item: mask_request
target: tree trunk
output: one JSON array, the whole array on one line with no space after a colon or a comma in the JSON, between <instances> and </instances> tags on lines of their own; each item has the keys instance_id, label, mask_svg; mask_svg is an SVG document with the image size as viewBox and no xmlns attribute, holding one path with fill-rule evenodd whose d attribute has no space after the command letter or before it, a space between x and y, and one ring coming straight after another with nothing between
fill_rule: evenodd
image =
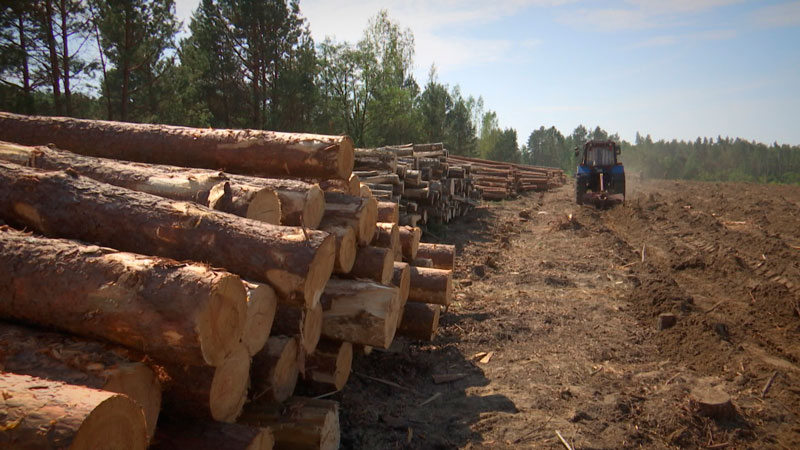
<instances>
[{"instance_id":1,"label":"tree trunk","mask_svg":"<svg viewBox=\"0 0 800 450\"><path fill-rule=\"evenodd\" d=\"M417 267L410 266L411 278L409 296L408 300L411 302L417 302L435 304L449 306L452 296L452 271L446 270Z\"/></svg>"},{"instance_id":2,"label":"tree trunk","mask_svg":"<svg viewBox=\"0 0 800 450\"><path fill-rule=\"evenodd\" d=\"M67 116L72 116L72 107L70 81L71 76L70 71L70 64L71 60L69 52L69 32L68 28L69 4L67 0L59 0L59 14L61 21L61 33L63 78L65 111Z\"/></svg>"},{"instance_id":3,"label":"tree trunk","mask_svg":"<svg viewBox=\"0 0 800 450\"><path fill-rule=\"evenodd\" d=\"M396 330L399 308L398 288L366 281L330 279L321 300L323 307L323 324L322 335L327 338L384 348L389 348Z\"/></svg>"},{"instance_id":4,"label":"tree trunk","mask_svg":"<svg viewBox=\"0 0 800 450\"><path fill-rule=\"evenodd\" d=\"M147 445L146 427L142 410L133 400L121 394L27 376L0 372L0 403L4 421L3 430L0 434L0 447L22 449L58 449L67 448L71 450L110 449L129 449L144 450Z\"/></svg>"},{"instance_id":5,"label":"tree trunk","mask_svg":"<svg viewBox=\"0 0 800 450\"><path fill-rule=\"evenodd\" d=\"M45 0L41 19L44 26L45 38L49 56L50 69L48 74L50 79L53 92L54 107L56 114L63 114L63 110L61 102L60 89L61 76L60 73L60 66L55 39L55 33L53 25L54 13L52 2L54 0Z\"/></svg>"},{"instance_id":6,"label":"tree trunk","mask_svg":"<svg viewBox=\"0 0 800 450\"><path fill-rule=\"evenodd\" d=\"M277 297L274 291L269 285L258 283L246 282L245 280L244 285L247 291L247 313L242 335L241 341L247 349L250 356L253 356L261 350L269 337L276 314L277 302Z\"/></svg>"},{"instance_id":7,"label":"tree trunk","mask_svg":"<svg viewBox=\"0 0 800 450\"><path fill-rule=\"evenodd\" d=\"M174 450L181 449L204 450L272 450L274 446L274 438L270 429L262 427L206 421L163 421L159 426L154 443L150 445L149 450Z\"/></svg>"},{"instance_id":8,"label":"tree trunk","mask_svg":"<svg viewBox=\"0 0 800 450\"><path fill-rule=\"evenodd\" d=\"M321 336L323 317L322 305L318 305L314 308L309 310L290 304L279 303L277 310L276 317L272 330L272 335L283 335L295 337L305 353L310 354L314 353Z\"/></svg>"},{"instance_id":9,"label":"tree trunk","mask_svg":"<svg viewBox=\"0 0 800 450\"><path fill-rule=\"evenodd\" d=\"M437 332L441 306L422 303L417 303L409 302L405 306L402 320L398 328L398 334L405 337L418 340L429 341L433 340Z\"/></svg>"},{"instance_id":10,"label":"tree trunk","mask_svg":"<svg viewBox=\"0 0 800 450\"><path fill-rule=\"evenodd\" d=\"M378 215L377 220L380 222L394 223L397 224L399 220L399 205L394 202L378 202Z\"/></svg>"},{"instance_id":11,"label":"tree trunk","mask_svg":"<svg viewBox=\"0 0 800 450\"><path fill-rule=\"evenodd\" d=\"M281 224L281 205L278 194L271 188L250 183L233 181L226 174L207 170L189 169L178 167L124 162L102 158L88 157L65 151L54 150L43 146L32 147L9 143L0 142L0 159L18 164L45 170L73 170L79 174L100 182L175 200L191 201L221 211L273 224ZM319 205L320 211L324 210L324 205Z\"/></svg>"},{"instance_id":12,"label":"tree trunk","mask_svg":"<svg viewBox=\"0 0 800 450\"><path fill-rule=\"evenodd\" d=\"M83 245L70 241L34 237L6 228L0 228L0 289L0 317L53 327L78 335L106 340L147 353L158 359L198 365L218 365L238 345L246 315L245 289L237 275L212 270L204 265L178 262L167 259L119 252L106 248Z\"/></svg>"},{"instance_id":13,"label":"tree trunk","mask_svg":"<svg viewBox=\"0 0 800 450\"><path fill-rule=\"evenodd\" d=\"M417 227L401 226L399 228L402 253L405 260L412 261L416 258L421 236L421 229Z\"/></svg>"},{"instance_id":14,"label":"tree trunk","mask_svg":"<svg viewBox=\"0 0 800 450\"><path fill-rule=\"evenodd\" d=\"M335 192L329 192L325 191L325 214L323 219L327 224L344 223L351 225L355 230L358 243L363 246L368 245L372 240L374 236L377 219L377 201L374 199L366 199Z\"/></svg>"},{"instance_id":15,"label":"tree trunk","mask_svg":"<svg viewBox=\"0 0 800 450\"><path fill-rule=\"evenodd\" d=\"M268 282L283 298L293 293L311 307L316 303L333 268L335 253L335 239L324 232L271 225L217 212L189 202L178 202L97 182L71 173L45 173L7 163L0 163L0 215L10 223L30 228L49 236L67 237L101 244L124 250L185 260L203 261L232 271L256 281Z\"/></svg>"},{"instance_id":16,"label":"tree trunk","mask_svg":"<svg viewBox=\"0 0 800 450\"><path fill-rule=\"evenodd\" d=\"M282 402L291 396L294 391L299 374L298 355L299 348L295 338L284 336L273 336L268 340L267 344L261 352L254 356L251 371L251 397L253 401L261 399L268 402ZM243 419L240 423L249 423Z\"/></svg>"},{"instance_id":17,"label":"tree trunk","mask_svg":"<svg viewBox=\"0 0 800 450\"><path fill-rule=\"evenodd\" d=\"M353 347L351 343L324 339L319 344L314 354L306 356L305 377L306 380L316 385L320 385L328 391L333 390L339 391L343 388L349 377L351 370L353 355Z\"/></svg>"},{"instance_id":18,"label":"tree trunk","mask_svg":"<svg viewBox=\"0 0 800 450\"><path fill-rule=\"evenodd\" d=\"M57 333L47 332L0 322L0 367L5 371L23 375L28 375L127 395L142 407L146 423L148 440L151 439L155 430L161 405L161 387L153 371L141 362L132 362L119 355L113 347L93 341L88 341Z\"/></svg>"},{"instance_id":19,"label":"tree trunk","mask_svg":"<svg viewBox=\"0 0 800 450\"><path fill-rule=\"evenodd\" d=\"M339 448L340 442L339 415L339 402L298 397L293 397L283 404L269 403L257 403L249 405L241 418L241 422L254 426L267 427L271 429L275 438L275 448L280 449L307 450L335 450Z\"/></svg>"},{"instance_id":20,"label":"tree trunk","mask_svg":"<svg viewBox=\"0 0 800 450\"><path fill-rule=\"evenodd\" d=\"M324 222L319 225L319 229L335 236L336 242L336 256L334 268L334 273L341 274L349 273L352 269L356 258L357 248L357 242L355 229L347 223L332 223Z\"/></svg>"},{"instance_id":21,"label":"tree trunk","mask_svg":"<svg viewBox=\"0 0 800 450\"><path fill-rule=\"evenodd\" d=\"M346 276L348 278L369 279L381 284L387 285L391 281L393 274L394 255L391 250L384 248L368 246L366 247L359 247L356 255L355 262L352 269Z\"/></svg>"},{"instance_id":22,"label":"tree trunk","mask_svg":"<svg viewBox=\"0 0 800 450\"><path fill-rule=\"evenodd\" d=\"M350 137L276 132L255 130L202 129L161 125L98 121L58 117L24 116L7 113L0 113L0 139L30 145L54 144L58 147L87 155L142 162L204 168L254 175L300 178L335 178L348 179L353 167L353 149ZM127 99L123 91L123 103Z\"/></svg>"},{"instance_id":23,"label":"tree trunk","mask_svg":"<svg viewBox=\"0 0 800 450\"><path fill-rule=\"evenodd\" d=\"M419 243L418 250L416 256L419 258L427 258L432 260L434 268L446 270L453 270L455 262L455 246L451 245L443 244Z\"/></svg>"},{"instance_id":24,"label":"tree trunk","mask_svg":"<svg viewBox=\"0 0 800 450\"><path fill-rule=\"evenodd\" d=\"M240 415L246 399L250 378L251 358L245 346L240 344L228 356L222 364L217 367L205 367L178 365L163 363L161 373L166 375L162 382L164 386L164 413L171 417L191 417L231 423Z\"/></svg>"}]
</instances>

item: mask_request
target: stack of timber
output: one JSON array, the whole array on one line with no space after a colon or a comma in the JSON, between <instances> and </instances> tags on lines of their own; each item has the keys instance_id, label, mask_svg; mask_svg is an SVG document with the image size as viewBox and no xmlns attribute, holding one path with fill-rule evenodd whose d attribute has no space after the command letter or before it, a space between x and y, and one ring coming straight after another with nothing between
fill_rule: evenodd
<instances>
[{"instance_id":1,"label":"stack of timber","mask_svg":"<svg viewBox=\"0 0 800 450\"><path fill-rule=\"evenodd\" d=\"M479 190L474 186L469 167L453 161L441 142L430 144L414 144L355 150L355 172L365 189L382 202L392 202L399 205L399 222L404 225L416 226L430 222L447 223L457 217L461 216L480 203Z\"/></svg>"},{"instance_id":2,"label":"stack of timber","mask_svg":"<svg viewBox=\"0 0 800 450\"><path fill-rule=\"evenodd\" d=\"M481 193L483 199L490 200L500 200L516 196L523 192L530 191L541 191L551 189L563 185L566 181L566 177L562 169L501 162L461 156L451 155L450 159L457 163L470 167L474 184Z\"/></svg>"},{"instance_id":3,"label":"stack of timber","mask_svg":"<svg viewBox=\"0 0 800 450\"><path fill-rule=\"evenodd\" d=\"M382 201L353 174L353 145L348 137L237 130L217 130L1 114L0 141L0 224L0 304L0 369L0 389L5 393L0 404L14 406L5 422L16 424L0 435L0 446L37 446L42 424L69 413L53 433L59 447L94 448L105 438L116 448L223 448L299 448L339 448L338 402L296 397L296 386L327 393L343 389L349 377L355 346L388 348L396 335L431 341L437 332L440 309L451 302L454 247L420 243L421 229L408 225L410 202ZM444 149L434 147L413 150L399 161L396 153L374 157L373 164L389 166L432 184L449 180L476 201L478 192L467 178L450 177ZM473 206L449 193L417 202L414 213ZM31 409L53 411L38 422L24 419Z\"/></svg>"}]
</instances>

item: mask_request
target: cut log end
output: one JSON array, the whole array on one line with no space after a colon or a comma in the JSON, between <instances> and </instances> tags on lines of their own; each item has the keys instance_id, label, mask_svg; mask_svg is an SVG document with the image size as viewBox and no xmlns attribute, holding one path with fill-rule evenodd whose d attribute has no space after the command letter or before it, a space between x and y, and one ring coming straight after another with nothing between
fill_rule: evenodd
<instances>
[{"instance_id":1,"label":"cut log end","mask_svg":"<svg viewBox=\"0 0 800 450\"><path fill-rule=\"evenodd\" d=\"M157 422L161 407L161 386L153 370L140 363L136 363L117 367L112 376L108 377L107 383L103 386L103 390L125 394L137 403L143 409L148 439L152 439L156 429Z\"/></svg>"},{"instance_id":2,"label":"cut log end","mask_svg":"<svg viewBox=\"0 0 800 450\"><path fill-rule=\"evenodd\" d=\"M268 285L260 283L254 283L246 282L245 285L247 289L247 315L241 340L251 356L255 354L262 349L269 336L276 313L277 301L277 296L274 290Z\"/></svg>"},{"instance_id":3,"label":"cut log end","mask_svg":"<svg viewBox=\"0 0 800 450\"><path fill-rule=\"evenodd\" d=\"M243 284L237 275L226 274L221 276L208 307L201 312L197 325L202 353L205 360L209 365L216 366L222 364L228 354L239 345L247 314L247 294Z\"/></svg>"},{"instance_id":4,"label":"cut log end","mask_svg":"<svg viewBox=\"0 0 800 450\"><path fill-rule=\"evenodd\" d=\"M323 321L323 309L321 304L317 304L316 307L306 311L302 326L302 332L301 339L303 350L308 354L313 354L320 340L322 331Z\"/></svg>"},{"instance_id":5,"label":"cut log end","mask_svg":"<svg viewBox=\"0 0 800 450\"><path fill-rule=\"evenodd\" d=\"M139 424L142 420L141 410L135 402L122 395L114 395L98 405L80 427L70 448L76 450L106 448L112 449L145 448L144 436L139 432ZM52 419L57 422L61 417Z\"/></svg>"},{"instance_id":6,"label":"cut log end","mask_svg":"<svg viewBox=\"0 0 800 450\"><path fill-rule=\"evenodd\" d=\"M373 197L364 200L367 202L359 224L360 229L359 238L359 244L364 245L368 245L373 240L376 230L376 226L378 218L378 201Z\"/></svg>"},{"instance_id":7,"label":"cut log end","mask_svg":"<svg viewBox=\"0 0 800 450\"><path fill-rule=\"evenodd\" d=\"M317 185L313 185L313 187L306 193L304 205L302 211L302 225L308 228L317 228L319 225L324 215L325 207L324 191Z\"/></svg>"},{"instance_id":8,"label":"cut log end","mask_svg":"<svg viewBox=\"0 0 800 450\"><path fill-rule=\"evenodd\" d=\"M306 278L304 288L304 294L305 304L308 309L313 309L317 304L334 269L336 254L336 241L334 236L330 235L325 240L319 247L310 264Z\"/></svg>"},{"instance_id":9,"label":"cut log end","mask_svg":"<svg viewBox=\"0 0 800 450\"><path fill-rule=\"evenodd\" d=\"M249 383L250 367L250 356L247 350L243 345L239 345L228 357L222 365L216 368L212 382L209 397L211 417L216 421L232 423L238 417L246 400Z\"/></svg>"},{"instance_id":10,"label":"cut log end","mask_svg":"<svg viewBox=\"0 0 800 450\"><path fill-rule=\"evenodd\" d=\"M440 306L421 303L406 303L401 322L398 328L398 334L409 338L426 341L432 341L437 333L441 307Z\"/></svg>"},{"instance_id":11,"label":"cut log end","mask_svg":"<svg viewBox=\"0 0 800 450\"><path fill-rule=\"evenodd\" d=\"M278 195L271 189L265 188L255 193L251 201L248 206L245 217L251 219L277 225L281 222L281 205Z\"/></svg>"},{"instance_id":12,"label":"cut log end","mask_svg":"<svg viewBox=\"0 0 800 450\"><path fill-rule=\"evenodd\" d=\"M255 399L262 398L267 401L282 402L291 396L294 391L299 373L298 360L298 344L296 338L284 336L272 336L268 341L264 349L255 356L251 372L253 384L255 389L254 395Z\"/></svg>"},{"instance_id":13,"label":"cut log end","mask_svg":"<svg viewBox=\"0 0 800 450\"><path fill-rule=\"evenodd\" d=\"M321 224L320 229L335 235L336 241L336 256L334 272L341 274L345 274L351 271L356 258L357 248L356 230L351 226L345 223L337 224Z\"/></svg>"},{"instance_id":14,"label":"cut log end","mask_svg":"<svg viewBox=\"0 0 800 450\"><path fill-rule=\"evenodd\" d=\"M323 386L326 392L332 389L337 390L341 390L344 386L349 378L351 370L353 357L353 347L352 343L329 340L323 340L315 353L306 357L306 378L314 383Z\"/></svg>"}]
</instances>

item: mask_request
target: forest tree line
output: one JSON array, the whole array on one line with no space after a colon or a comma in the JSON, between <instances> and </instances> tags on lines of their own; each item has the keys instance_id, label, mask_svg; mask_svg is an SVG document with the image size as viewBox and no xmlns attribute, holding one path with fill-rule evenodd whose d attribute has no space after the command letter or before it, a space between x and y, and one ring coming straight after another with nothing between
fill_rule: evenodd
<instances>
[{"instance_id":1,"label":"forest tree line","mask_svg":"<svg viewBox=\"0 0 800 450\"><path fill-rule=\"evenodd\" d=\"M484 108L483 98L463 95L459 87L441 83L433 66L423 86L413 76L415 45L413 34L382 11L372 17L358 42L313 41L298 0L201 0L183 34L173 0L5 0L0 13L0 110L22 113L182 125L200 127L248 128L350 135L357 146L368 147L415 142L443 142L453 153L575 170L574 148L590 138L620 138L597 127L591 130L582 125L566 136L554 127L535 129L521 146L514 128L501 128L496 112ZM800 183L800 147L768 145L737 139L699 139L693 142L657 141L639 135L634 143L623 142L623 162L650 177Z\"/></svg>"}]
</instances>

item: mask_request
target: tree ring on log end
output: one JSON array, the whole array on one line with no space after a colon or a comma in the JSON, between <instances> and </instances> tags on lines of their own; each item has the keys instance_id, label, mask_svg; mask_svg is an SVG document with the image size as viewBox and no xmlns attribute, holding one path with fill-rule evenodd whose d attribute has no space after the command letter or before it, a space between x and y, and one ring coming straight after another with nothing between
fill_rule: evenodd
<instances>
[{"instance_id":1,"label":"tree ring on log end","mask_svg":"<svg viewBox=\"0 0 800 450\"><path fill-rule=\"evenodd\" d=\"M247 396L247 390L249 386L250 368L250 357L245 345L238 345L234 351L226 358L223 364L216 368L209 393L209 402L211 415L214 420L223 422L232 423L240 414Z\"/></svg>"},{"instance_id":2,"label":"tree ring on log end","mask_svg":"<svg viewBox=\"0 0 800 450\"><path fill-rule=\"evenodd\" d=\"M281 215L281 205L278 195L272 189L264 188L255 193L248 206L246 213L246 218L276 225L280 225Z\"/></svg>"},{"instance_id":3,"label":"tree ring on log end","mask_svg":"<svg viewBox=\"0 0 800 450\"><path fill-rule=\"evenodd\" d=\"M302 211L302 225L308 228L317 228L322 220L325 209L325 204L324 191L317 185L313 185L306 193Z\"/></svg>"},{"instance_id":4,"label":"tree ring on log end","mask_svg":"<svg viewBox=\"0 0 800 450\"><path fill-rule=\"evenodd\" d=\"M336 253L336 243L334 235L328 235L320 245L315 253L313 258L309 266L304 285L304 294L305 304L307 309L312 309L319 304L319 300L332 273L334 268Z\"/></svg>"},{"instance_id":5,"label":"tree ring on log end","mask_svg":"<svg viewBox=\"0 0 800 450\"><path fill-rule=\"evenodd\" d=\"M323 319L323 311L322 304L318 303L316 307L306 310L302 326L302 344L304 349L307 354L312 354L316 348L321 336Z\"/></svg>"},{"instance_id":6,"label":"tree ring on log end","mask_svg":"<svg viewBox=\"0 0 800 450\"><path fill-rule=\"evenodd\" d=\"M119 367L107 381L102 389L107 391L125 394L133 400L143 409L146 425L148 441L153 437L161 407L161 387L155 374L151 369L140 363L137 363Z\"/></svg>"},{"instance_id":7,"label":"tree ring on log end","mask_svg":"<svg viewBox=\"0 0 800 450\"><path fill-rule=\"evenodd\" d=\"M294 391L297 381L299 370L297 362L297 357L298 349L297 340L293 338L288 338L274 367L273 374L273 378L270 383L273 390L272 395L276 401L281 402L289 398Z\"/></svg>"},{"instance_id":8,"label":"tree ring on log end","mask_svg":"<svg viewBox=\"0 0 800 450\"><path fill-rule=\"evenodd\" d=\"M141 408L129 398L123 395L113 395L98 405L83 422L75 435L69 448L77 450L88 449L145 449L147 445L147 437L145 431L143 414Z\"/></svg>"},{"instance_id":9,"label":"tree ring on log end","mask_svg":"<svg viewBox=\"0 0 800 450\"><path fill-rule=\"evenodd\" d=\"M246 319L246 291L239 277L231 274L224 274L216 285L208 305L202 311L198 320L198 334L204 359L210 366L219 366L225 358L239 343Z\"/></svg>"}]
</instances>

